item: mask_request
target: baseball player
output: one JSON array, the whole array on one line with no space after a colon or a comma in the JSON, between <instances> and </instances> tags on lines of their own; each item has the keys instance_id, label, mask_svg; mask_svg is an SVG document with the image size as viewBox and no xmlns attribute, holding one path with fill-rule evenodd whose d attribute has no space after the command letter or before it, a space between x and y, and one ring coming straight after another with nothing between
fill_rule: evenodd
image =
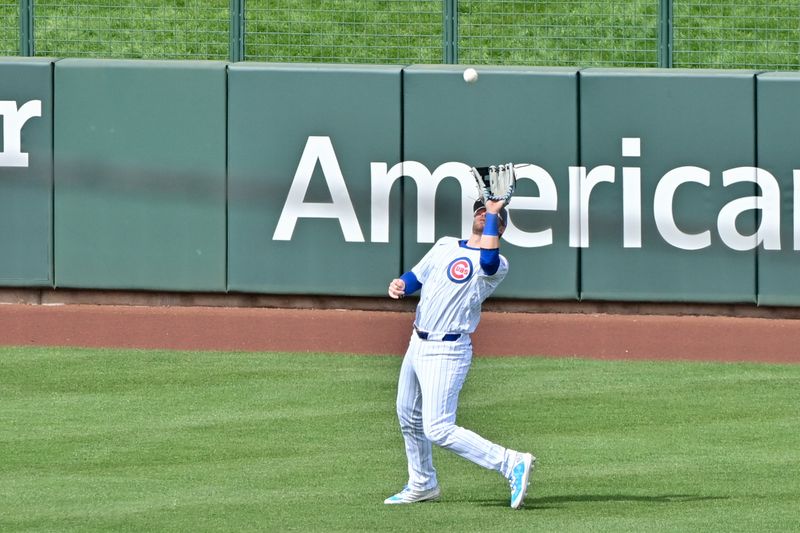
<instances>
[{"instance_id":1,"label":"baseball player","mask_svg":"<svg viewBox=\"0 0 800 533\"><path fill-rule=\"evenodd\" d=\"M421 290L411 339L400 370L396 406L408 462L408 483L400 492L386 499L384 504L405 504L438 499L440 492L436 472L432 462L432 443L445 448L483 467L497 471L509 480L511 488L511 507L517 509L523 504L535 458L530 454L507 449L455 424L458 396L467 375L472 359L471 333L475 331L480 318L481 304L497 287L508 272L508 261L499 252L499 240L507 224L506 204L514 192L513 165L509 164L512 182L504 197L493 196L488 189L482 190L485 199L475 202L471 236L463 241L449 236L439 239L417 265L389 284L388 295L397 299Z\"/></svg>"}]
</instances>

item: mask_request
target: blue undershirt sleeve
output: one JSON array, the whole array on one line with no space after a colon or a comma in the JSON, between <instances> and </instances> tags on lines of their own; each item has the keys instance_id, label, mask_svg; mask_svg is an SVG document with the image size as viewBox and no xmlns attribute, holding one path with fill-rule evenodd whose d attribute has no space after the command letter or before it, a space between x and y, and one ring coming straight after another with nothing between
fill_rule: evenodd
<instances>
[{"instance_id":1,"label":"blue undershirt sleeve","mask_svg":"<svg viewBox=\"0 0 800 533\"><path fill-rule=\"evenodd\" d=\"M485 225L483 231L483 235L492 236L499 236L499 218L497 214L493 213L486 213L485 218Z\"/></svg>"},{"instance_id":2,"label":"blue undershirt sleeve","mask_svg":"<svg viewBox=\"0 0 800 533\"><path fill-rule=\"evenodd\" d=\"M498 248L492 249L487 249L481 248L479 262L481 267L487 275L491 276L496 273L500 265L500 253Z\"/></svg>"},{"instance_id":3,"label":"blue undershirt sleeve","mask_svg":"<svg viewBox=\"0 0 800 533\"><path fill-rule=\"evenodd\" d=\"M404 281L405 285L405 294L408 295L412 294L417 291L422 287L422 283L419 281L414 273L409 271L400 276L400 279Z\"/></svg>"}]
</instances>

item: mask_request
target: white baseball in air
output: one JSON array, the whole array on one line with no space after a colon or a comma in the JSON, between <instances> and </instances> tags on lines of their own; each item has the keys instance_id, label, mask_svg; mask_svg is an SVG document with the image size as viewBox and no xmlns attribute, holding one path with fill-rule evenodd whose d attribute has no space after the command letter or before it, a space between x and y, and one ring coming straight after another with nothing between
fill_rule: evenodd
<instances>
[{"instance_id":1,"label":"white baseball in air","mask_svg":"<svg viewBox=\"0 0 800 533\"><path fill-rule=\"evenodd\" d=\"M463 77L464 81L471 84L476 82L479 76L477 71L473 68L469 68L465 69L463 73Z\"/></svg>"}]
</instances>

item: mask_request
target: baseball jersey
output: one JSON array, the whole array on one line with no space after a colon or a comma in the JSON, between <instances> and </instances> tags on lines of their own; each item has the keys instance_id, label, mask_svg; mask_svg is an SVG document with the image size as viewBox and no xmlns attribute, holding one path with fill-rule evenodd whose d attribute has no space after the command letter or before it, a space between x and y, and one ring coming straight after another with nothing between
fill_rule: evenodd
<instances>
[{"instance_id":1,"label":"baseball jersey","mask_svg":"<svg viewBox=\"0 0 800 533\"><path fill-rule=\"evenodd\" d=\"M492 294L508 272L508 260L500 254L500 266L494 274L488 275L480 266L481 249L466 246L466 241L451 237L440 238L423 258L411 270L422 285L420 300L416 309L415 326L420 330L436 334L456 333L469 334L474 332L480 319L481 303Z\"/></svg>"}]
</instances>

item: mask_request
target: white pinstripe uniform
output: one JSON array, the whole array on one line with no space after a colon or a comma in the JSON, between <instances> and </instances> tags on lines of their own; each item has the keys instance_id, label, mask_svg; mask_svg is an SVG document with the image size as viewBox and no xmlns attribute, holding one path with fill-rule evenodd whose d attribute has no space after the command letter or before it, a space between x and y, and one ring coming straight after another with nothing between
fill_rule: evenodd
<instances>
[{"instance_id":1,"label":"white pinstripe uniform","mask_svg":"<svg viewBox=\"0 0 800 533\"><path fill-rule=\"evenodd\" d=\"M416 310L415 328L402 364L398 385L397 412L408 458L409 488L416 490L429 490L439 485L432 461L432 444L436 444L488 469L494 470L508 477L517 453L489 441L469 430L455 425L458 396L467 375L472 360L472 346L470 336L475 330L480 319L481 304L497 287L509 271L506 257L500 256L500 266L493 275L488 275L479 267L480 249L466 247L466 242L452 237L446 237L439 240L411 271L422 284L420 300ZM441 340L444 335L451 337L460 334L457 340ZM427 333L427 341L421 338L417 331Z\"/></svg>"}]
</instances>

